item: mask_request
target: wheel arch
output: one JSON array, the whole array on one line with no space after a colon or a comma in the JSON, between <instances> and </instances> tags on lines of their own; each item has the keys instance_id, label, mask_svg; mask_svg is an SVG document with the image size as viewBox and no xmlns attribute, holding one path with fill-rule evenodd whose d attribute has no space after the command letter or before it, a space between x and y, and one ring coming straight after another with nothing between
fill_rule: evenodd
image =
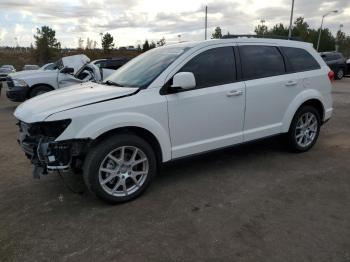
<instances>
[{"instance_id":1,"label":"wheel arch","mask_svg":"<svg viewBox=\"0 0 350 262\"><path fill-rule=\"evenodd\" d=\"M44 83L37 83L39 84L32 85L28 90L26 94L26 98L29 98L29 96L33 89L37 88L35 87L43 86L47 87L51 89L51 91L56 89L55 88L48 84Z\"/></svg>"},{"instance_id":2,"label":"wheel arch","mask_svg":"<svg viewBox=\"0 0 350 262\"><path fill-rule=\"evenodd\" d=\"M284 116L283 121L283 128L282 132L288 132L289 129L294 116L299 109L304 106L307 105L313 106L319 113L321 120L321 124L323 123L325 115L325 109L322 97L316 90L310 90L310 94L305 94L300 97L295 98L295 100L291 103Z\"/></svg>"},{"instance_id":3,"label":"wheel arch","mask_svg":"<svg viewBox=\"0 0 350 262\"><path fill-rule=\"evenodd\" d=\"M134 134L140 137L149 143L156 155L158 165L162 163L163 161L162 148L157 138L153 133L146 129L141 127L135 126L125 126L123 127L115 128L101 134L93 140L91 147L110 137L115 135L122 134Z\"/></svg>"}]
</instances>

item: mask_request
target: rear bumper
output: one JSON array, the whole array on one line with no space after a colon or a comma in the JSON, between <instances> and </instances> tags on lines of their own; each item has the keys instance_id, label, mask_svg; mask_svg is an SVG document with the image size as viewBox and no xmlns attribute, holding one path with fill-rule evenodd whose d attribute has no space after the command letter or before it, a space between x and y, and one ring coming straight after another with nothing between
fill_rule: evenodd
<instances>
[{"instance_id":1,"label":"rear bumper","mask_svg":"<svg viewBox=\"0 0 350 262\"><path fill-rule=\"evenodd\" d=\"M330 120L331 117L333 112L333 108L328 108L330 109L325 110L324 119L323 118L323 123L328 122L326 121Z\"/></svg>"}]
</instances>

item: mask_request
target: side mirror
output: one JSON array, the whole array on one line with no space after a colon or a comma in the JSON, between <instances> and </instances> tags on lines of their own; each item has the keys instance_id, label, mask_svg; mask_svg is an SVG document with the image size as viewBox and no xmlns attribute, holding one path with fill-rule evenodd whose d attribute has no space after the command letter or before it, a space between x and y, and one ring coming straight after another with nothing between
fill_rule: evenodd
<instances>
[{"instance_id":1,"label":"side mirror","mask_svg":"<svg viewBox=\"0 0 350 262\"><path fill-rule=\"evenodd\" d=\"M179 72L173 76L173 85L170 87L175 89L177 88L180 89L188 90L186 89L191 89L196 87L196 82L194 74L191 72Z\"/></svg>"},{"instance_id":2,"label":"side mirror","mask_svg":"<svg viewBox=\"0 0 350 262\"><path fill-rule=\"evenodd\" d=\"M74 72L74 68L68 67L64 67L61 71L61 73L66 74L73 74Z\"/></svg>"}]
</instances>

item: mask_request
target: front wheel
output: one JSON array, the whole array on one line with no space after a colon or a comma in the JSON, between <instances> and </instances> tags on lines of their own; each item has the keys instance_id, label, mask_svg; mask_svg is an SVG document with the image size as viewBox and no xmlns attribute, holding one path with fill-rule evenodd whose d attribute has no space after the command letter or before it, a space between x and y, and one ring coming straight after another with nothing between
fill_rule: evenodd
<instances>
[{"instance_id":1,"label":"front wheel","mask_svg":"<svg viewBox=\"0 0 350 262\"><path fill-rule=\"evenodd\" d=\"M303 152L307 151L313 147L316 142L319 135L321 123L320 117L318 111L314 107L310 106L304 106L298 110L293 119L289 130L288 135L289 144L292 150L296 152Z\"/></svg>"},{"instance_id":2,"label":"front wheel","mask_svg":"<svg viewBox=\"0 0 350 262\"><path fill-rule=\"evenodd\" d=\"M110 203L119 203L128 201L134 199L144 192L149 185L156 173L157 165L155 154L151 146L144 140L136 135L128 134L123 134L112 136L91 149L84 162L84 179L87 186L96 196Z\"/></svg>"}]
</instances>

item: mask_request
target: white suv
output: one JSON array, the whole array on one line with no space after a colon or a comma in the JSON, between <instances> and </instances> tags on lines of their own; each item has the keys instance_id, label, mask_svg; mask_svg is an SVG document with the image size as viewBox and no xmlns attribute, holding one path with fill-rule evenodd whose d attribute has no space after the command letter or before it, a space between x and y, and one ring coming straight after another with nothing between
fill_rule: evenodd
<instances>
[{"instance_id":1,"label":"white suv","mask_svg":"<svg viewBox=\"0 0 350 262\"><path fill-rule=\"evenodd\" d=\"M154 49L139 56L122 67L101 84L90 82L47 93L29 100L18 107L14 114L19 121L21 145L35 167L34 175L57 170L82 170L87 187L99 197L109 202L124 202L135 198L147 188L162 163L172 160L261 138L285 133L291 147L294 151L301 152L309 150L316 142L322 124L330 118L332 113L331 80L334 75L311 44L301 42L269 39L241 39L237 38L178 44Z\"/></svg>"}]
</instances>

